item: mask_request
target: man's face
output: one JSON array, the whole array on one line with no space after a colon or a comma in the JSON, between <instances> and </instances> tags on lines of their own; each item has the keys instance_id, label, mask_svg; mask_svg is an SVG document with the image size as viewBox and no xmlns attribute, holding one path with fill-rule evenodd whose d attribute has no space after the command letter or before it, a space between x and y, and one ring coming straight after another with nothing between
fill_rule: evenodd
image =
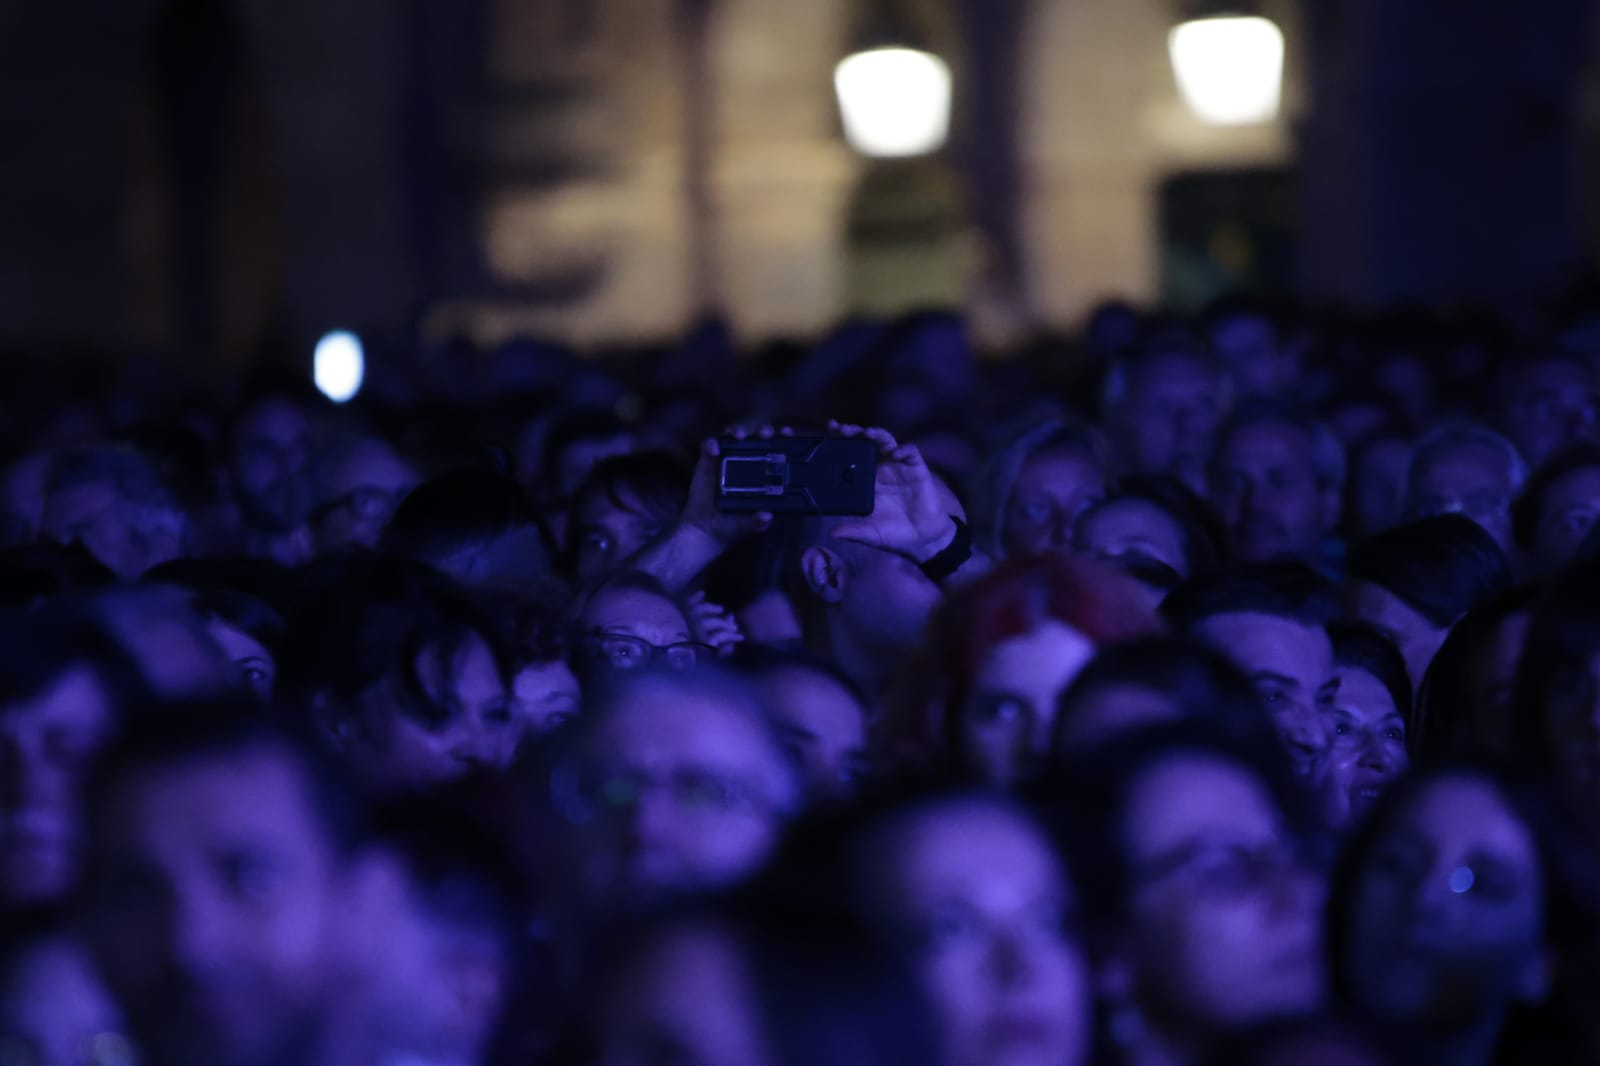
<instances>
[{"instance_id":1,"label":"man's face","mask_svg":"<svg viewBox=\"0 0 1600 1066\"><path fill-rule=\"evenodd\" d=\"M1217 649L1249 675L1266 708L1271 712L1280 738L1289 753L1297 772L1306 777L1317 773L1330 747L1332 705L1338 690L1331 643L1324 628L1273 615L1250 613L1235 613L1210 616L1194 628L1195 635Z\"/></svg>"},{"instance_id":2,"label":"man's face","mask_svg":"<svg viewBox=\"0 0 1600 1066\"><path fill-rule=\"evenodd\" d=\"M1596 439L1597 412L1600 408L1593 380L1584 366L1575 360L1547 360L1524 368L1516 375L1507 400L1503 422L1506 433L1517 446L1531 470L1561 450L1583 441Z\"/></svg>"},{"instance_id":3,"label":"man's face","mask_svg":"<svg viewBox=\"0 0 1600 1066\"><path fill-rule=\"evenodd\" d=\"M1281 394L1292 382L1294 364L1279 345L1276 330L1266 318L1256 315L1241 315L1220 321L1211 332L1211 338L1218 355L1226 365L1239 396L1275 396Z\"/></svg>"},{"instance_id":4,"label":"man's face","mask_svg":"<svg viewBox=\"0 0 1600 1066\"><path fill-rule=\"evenodd\" d=\"M1003 538L1006 555L1011 556L1065 549L1071 544L1074 529L1079 517L1105 496L1105 477L1094 461L1076 449L1058 448L1039 451L1029 457L1022 467L1006 507Z\"/></svg>"},{"instance_id":5,"label":"man's face","mask_svg":"<svg viewBox=\"0 0 1600 1066\"><path fill-rule=\"evenodd\" d=\"M1470 518L1493 537L1503 550L1512 552L1511 503L1516 491L1510 459L1502 451L1484 444L1466 441L1435 448L1418 457L1412 471L1407 512L1412 520L1453 512Z\"/></svg>"},{"instance_id":6,"label":"man's face","mask_svg":"<svg viewBox=\"0 0 1600 1066\"><path fill-rule=\"evenodd\" d=\"M1203 488L1203 464L1223 415L1223 386L1218 376L1193 356L1175 353L1147 358L1134 377L1123 414L1125 433L1123 465L1131 473L1175 474L1196 490Z\"/></svg>"},{"instance_id":7,"label":"man's face","mask_svg":"<svg viewBox=\"0 0 1600 1066\"><path fill-rule=\"evenodd\" d=\"M1262 562L1284 558L1315 560L1323 537L1337 522L1337 493L1319 483L1314 463L1311 435L1291 424L1261 423L1240 426L1223 439L1213 466L1212 500L1227 525L1235 557L1245 561Z\"/></svg>"},{"instance_id":8,"label":"man's face","mask_svg":"<svg viewBox=\"0 0 1600 1066\"><path fill-rule=\"evenodd\" d=\"M32 701L0 708L0 899L10 903L41 903L57 899L73 887L78 872L81 829L80 795L81 775L113 727L113 710L107 693L86 667L68 670Z\"/></svg>"},{"instance_id":9,"label":"man's face","mask_svg":"<svg viewBox=\"0 0 1600 1066\"><path fill-rule=\"evenodd\" d=\"M373 442L355 449L325 477L313 513L316 519L315 532L320 550L327 551L354 545L374 547L398 505L420 480L416 471L384 444Z\"/></svg>"},{"instance_id":10,"label":"man's face","mask_svg":"<svg viewBox=\"0 0 1600 1066\"><path fill-rule=\"evenodd\" d=\"M631 693L626 704L611 708L579 756L577 775L586 783L580 790L596 809L593 817L579 826L574 841L585 889L595 897L625 904L646 902L667 893L712 888L737 880L762 861L776 842L785 813L794 802L792 775L778 746L762 729L752 710L731 703L728 697L647 684Z\"/></svg>"},{"instance_id":11,"label":"man's face","mask_svg":"<svg viewBox=\"0 0 1600 1066\"><path fill-rule=\"evenodd\" d=\"M1535 531L1532 555L1536 569L1541 573L1551 573L1565 566L1575 558L1580 547L1600 516L1600 467L1575 470L1561 477L1550 486L1546 494Z\"/></svg>"},{"instance_id":12,"label":"man's face","mask_svg":"<svg viewBox=\"0 0 1600 1066\"><path fill-rule=\"evenodd\" d=\"M345 902L342 862L312 803L303 769L284 749L263 745L135 771L113 790L91 831L90 934L102 970L134 1024L136 1035L157 1062L263 1064L295 1060L312 1040L338 980L330 945Z\"/></svg>"},{"instance_id":13,"label":"man's face","mask_svg":"<svg viewBox=\"0 0 1600 1066\"><path fill-rule=\"evenodd\" d=\"M41 529L42 539L63 544L79 543L120 578L130 580L138 578L149 568L174 556L177 548L175 540L169 551L159 551L138 534L114 486L108 483L90 483L57 490L47 496Z\"/></svg>"},{"instance_id":14,"label":"man's face","mask_svg":"<svg viewBox=\"0 0 1600 1066\"><path fill-rule=\"evenodd\" d=\"M263 513L283 522L298 520L307 494L303 476L310 456L311 438L309 419L299 407L286 401L270 400L258 405L242 419L235 434L234 471L237 486L242 496Z\"/></svg>"}]
</instances>

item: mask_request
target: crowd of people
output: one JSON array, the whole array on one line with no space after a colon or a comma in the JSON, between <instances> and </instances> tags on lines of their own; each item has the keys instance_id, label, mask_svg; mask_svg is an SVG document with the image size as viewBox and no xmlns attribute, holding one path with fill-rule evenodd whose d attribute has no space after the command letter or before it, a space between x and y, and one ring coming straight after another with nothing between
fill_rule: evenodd
<instances>
[{"instance_id":1,"label":"crowd of people","mask_svg":"<svg viewBox=\"0 0 1600 1066\"><path fill-rule=\"evenodd\" d=\"M336 407L279 366L225 386L140 371L72 382L38 367L8 393L0 440L0 1064L158 1066L1206 1066L1211 1063L1487 1066L1600 1060L1600 304L1579 304L1517 326L1417 314L1353 320L1234 298L1185 317L1105 305L1080 334L981 357L955 314L845 324L820 342L741 353L714 323L656 352L582 354L534 340L374 353L366 392ZM855 437L878 453L871 514L736 513L718 507L723 440Z\"/></svg>"}]
</instances>

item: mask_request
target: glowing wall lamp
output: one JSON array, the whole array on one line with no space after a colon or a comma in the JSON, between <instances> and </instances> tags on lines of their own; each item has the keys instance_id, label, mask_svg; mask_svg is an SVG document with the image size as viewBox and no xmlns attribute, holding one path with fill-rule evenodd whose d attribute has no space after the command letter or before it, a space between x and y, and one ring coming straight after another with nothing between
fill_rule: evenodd
<instances>
[{"instance_id":1,"label":"glowing wall lamp","mask_svg":"<svg viewBox=\"0 0 1600 1066\"><path fill-rule=\"evenodd\" d=\"M1276 117L1280 108L1285 48L1284 36L1278 26L1266 17L1224 10L1189 19L1176 26L1169 35L1169 52L1179 89L1189 108L1203 121L1220 127L1267 123Z\"/></svg>"},{"instance_id":2,"label":"glowing wall lamp","mask_svg":"<svg viewBox=\"0 0 1600 1066\"><path fill-rule=\"evenodd\" d=\"M342 404L352 399L361 389L364 378L364 348L359 338L353 333L346 331L335 331L323 336L314 349L313 378L316 387L332 402Z\"/></svg>"},{"instance_id":3,"label":"glowing wall lamp","mask_svg":"<svg viewBox=\"0 0 1600 1066\"><path fill-rule=\"evenodd\" d=\"M837 65L834 80L847 141L861 154L875 158L903 158L929 154L943 147L949 135L952 95L952 77L949 66L935 54L907 46L882 46L853 53Z\"/></svg>"}]
</instances>

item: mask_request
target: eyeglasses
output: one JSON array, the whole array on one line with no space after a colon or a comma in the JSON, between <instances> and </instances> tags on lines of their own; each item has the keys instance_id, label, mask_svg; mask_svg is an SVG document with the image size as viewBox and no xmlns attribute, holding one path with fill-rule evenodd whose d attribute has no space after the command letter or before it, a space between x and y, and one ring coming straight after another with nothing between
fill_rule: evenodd
<instances>
[{"instance_id":1,"label":"eyeglasses","mask_svg":"<svg viewBox=\"0 0 1600 1066\"><path fill-rule=\"evenodd\" d=\"M656 775L628 767L609 767L572 760L558 765L551 773L551 797L556 810L571 824L586 824L601 818L614 817L636 808L650 793L661 793L678 812L689 818L769 817L782 813L781 806L752 785L707 769L687 767Z\"/></svg>"},{"instance_id":2,"label":"eyeglasses","mask_svg":"<svg viewBox=\"0 0 1600 1066\"><path fill-rule=\"evenodd\" d=\"M1133 881L1142 888L1153 888L1167 882L1181 882L1186 890L1215 897L1238 897L1265 887L1279 877L1301 867L1299 857L1294 849L1280 840L1252 845L1235 844L1221 845L1198 843L1179 848L1170 854L1153 859L1136 869Z\"/></svg>"},{"instance_id":3,"label":"eyeglasses","mask_svg":"<svg viewBox=\"0 0 1600 1066\"><path fill-rule=\"evenodd\" d=\"M602 632L589 635L585 643L585 649L589 656L617 669L628 670L642 669L660 660L673 670L688 670L713 658L715 653L711 646L696 642L683 642L665 646L660 646L630 635Z\"/></svg>"},{"instance_id":4,"label":"eyeglasses","mask_svg":"<svg viewBox=\"0 0 1600 1066\"><path fill-rule=\"evenodd\" d=\"M348 509L355 518L365 521L386 522L397 508L403 493L374 487L365 487L357 489L315 508L310 516L313 521L321 521L337 511Z\"/></svg>"}]
</instances>

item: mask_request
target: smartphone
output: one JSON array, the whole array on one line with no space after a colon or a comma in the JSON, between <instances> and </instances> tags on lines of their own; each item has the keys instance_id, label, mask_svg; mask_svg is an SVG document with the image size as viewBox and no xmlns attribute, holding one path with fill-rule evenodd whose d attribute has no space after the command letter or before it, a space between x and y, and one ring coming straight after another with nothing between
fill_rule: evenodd
<instances>
[{"instance_id":1,"label":"smartphone","mask_svg":"<svg viewBox=\"0 0 1600 1066\"><path fill-rule=\"evenodd\" d=\"M741 513L758 512L863 516L873 512L878 445L864 438L820 437L777 437L769 439L720 438L720 472L716 505L719 511Z\"/></svg>"}]
</instances>

